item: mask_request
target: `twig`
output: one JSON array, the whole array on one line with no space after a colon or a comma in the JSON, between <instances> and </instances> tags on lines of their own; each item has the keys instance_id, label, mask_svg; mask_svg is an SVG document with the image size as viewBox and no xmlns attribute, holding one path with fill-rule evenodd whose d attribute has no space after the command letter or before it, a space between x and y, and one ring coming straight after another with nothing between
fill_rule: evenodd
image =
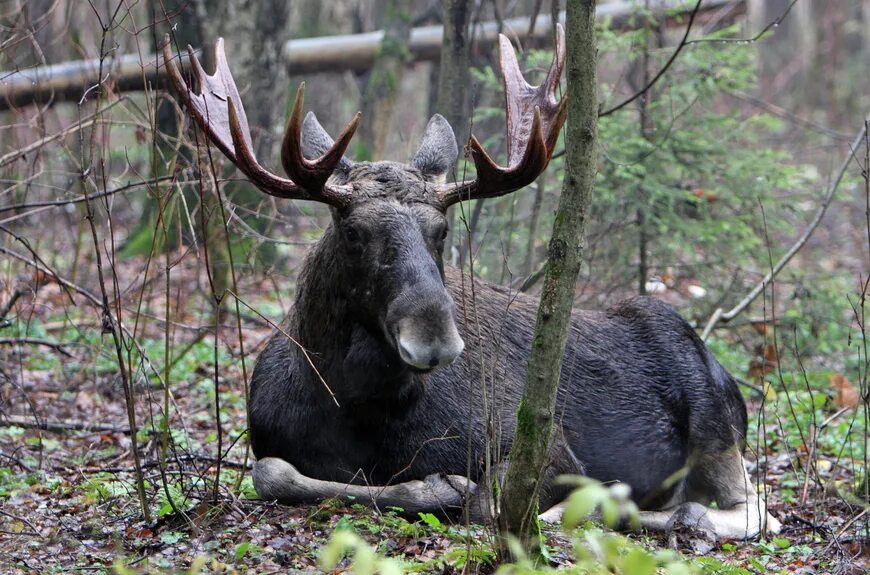
<instances>
[{"instance_id":1,"label":"twig","mask_svg":"<svg viewBox=\"0 0 870 575\"><path fill-rule=\"evenodd\" d=\"M687 44L710 43L719 43L723 44L727 43L748 44L754 43L763 38L766 33L773 28L778 27L780 23L784 20L798 0L792 0L782 13L778 17L771 21L759 32L754 36L750 38L700 38L687 42Z\"/></svg>"},{"instance_id":2,"label":"twig","mask_svg":"<svg viewBox=\"0 0 870 575\"><path fill-rule=\"evenodd\" d=\"M5 337L0 339L0 345L34 345L48 347L61 354L72 359L73 355L66 351L63 346L70 344L66 344L42 339L23 337L19 338L15 337Z\"/></svg>"},{"instance_id":3,"label":"twig","mask_svg":"<svg viewBox=\"0 0 870 575\"><path fill-rule=\"evenodd\" d=\"M115 433L130 434L130 427L121 427L114 425L72 420L64 421L59 421L37 420L31 417L15 415L5 415L0 421L0 426L7 427L14 426L29 429L36 429L56 433L62 433L70 431L80 431L102 433Z\"/></svg>"},{"instance_id":4,"label":"twig","mask_svg":"<svg viewBox=\"0 0 870 575\"><path fill-rule=\"evenodd\" d=\"M64 287L72 290L83 296L95 305L99 307L101 304L99 299L93 294L87 290L58 275L49 268L42 264L5 247L0 246L0 253L7 255L24 263L33 267L38 270L50 275L56 281Z\"/></svg>"},{"instance_id":5,"label":"twig","mask_svg":"<svg viewBox=\"0 0 870 575\"><path fill-rule=\"evenodd\" d=\"M542 279L546 272L548 264L548 260L545 260L539 269L523 279L519 286L518 291L524 293L528 291Z\"/></svg>"},{"instance_id":6,"label":"twig","mask_svg":"<svg viewBox=\"0 0 870 575\"><path fill-rule=\"evenodd\" d=\"M867 126L865 122L860 132L850 146L850 151L840 167L835 178L829 186L821 205L806 231L779 260L759 283L735 306L730 310L726 312L721 308L716 309L707 323L700 337L705 341L717 324L729 322L745 310L766 288L769 284L807 242L820 224L830 205L834 195L839 186L867 131Z\"/></svg>"},{"instance_id":7,"label":"twig","mask_svg":"<svg viewBox=\"0 0 870 575\"><path fill-rule=\"evenodd\" d=\"M825 552L832 547L835 543L839 541L840 539L854 523L864 516L870 511L870 507L865 507L862 511L848 521L846 523L837 534L834 535L831 540L822 551Z\"/></svg>"},{"instance_id":8,"label":"twig","mask_svg":"<svg viewBox=\"0 0 870 575\"><path fill-rule=\"evenodd\" d=\"M125 100L125 97L122 97L78 122L65 128L59 132L40 139L24 147L8 153L0 157L0 168L24 156L32 151L36 150L56 140L61 139L74 132L91 126L96 120L97 116Z\"/></svg>"},{"instance_id":9,"label":"twig","mask_svg":"<svg viewBox=\"0 0 870 575\"><path fill-rule=\"evenodd\" d=\"M337 407L341 407L335 395L316 367L308 352L299 342L283 329L240 298L233 290L226 290L228 294L232 296L237 301L267 322L272 328L279 332L295 345L299 348L309 365L313 370Z\"/></svg>"},{"instance_id":10,"label":"twig","mask_svg":"<svg viewBox=\"0 0 870 575\"><path fill-rule=\"evenodd\" d=\"M738 90L728 90L726 93L740 100L762 109L771 114L780 117L800 126L837 140L845 141L849 141L849 135L842 133L801 117L793 112L745 92Z\"/></svg>"},{"instance_id":11,"label":"twig","mask_svg":"<svg viewBox=\"0 0 870 575\"><path fill-rule=\"evenodd\" d=\"M87 200L84 195L69 199L39 202L24 204L16 204L0 207L0 213L16 210L21 210L31 208L41 208L61 206L85 202ZM104 192L90 195L91 200L103 198L144 186L151 186L165 181L172 180L174 176L163 176L152 180L129 183L123 186ZM21 216L31 215L28 213Z\"/></svg>"},{"instance_id":12,"label":"twig","mask_svg":"<svg viewBox=\"0 0 870 575\"><path fill-rule=\"evenodd\" d=\"M680 53L685 47L695 19L701 7L702 0L698 0L690 14L684 34L680 42L668 60L655 76L650 80L646 84L643 88L619 104L598 114L599 117L607 116L623 108L645 94L651 89L673 64Z\"/></svg>"},{"instance_id":13,"label":"twig","mask_svg":"<svg viewBox=\"0 0 870 575\"><path fill-rule=\"evenodd\" d=\"M117 466L112 467L88 467L78 470L84 473L131 473L135 472L135 467L131 466L127 467ZM215 463L218 459L214 457L195 455L184 455L174 458L176 462L198 462ZM252 464L223 459L221 464L225 467L233 469L248 470L252 468ZM148 469L161 466L161 461L142 461L142 469ZM55 471L63 471L69 469L64 467L56 467ZM172 473L172 469L167 469L167 473Z\"/></svg>"},{"instance_id":14,"label":"twig","mask_svg":"<svg viewBox=\"0 0 870 575\"><path fill-rule=\"evenodd\" d=\"M18 288L13 293L9 300L0 310L0 327L5 327L10 324L6 321L6 317L12 309L19 298L28 293L31 290L23 288Z\"/></svg>"},{"instance_id":15,"label":"twig","mask_svg":"<svg viewBox=\"0 0 870 575\"><path fill-rule=\"evenodd\" d=\"M27 518L15 515L6 511L0 510L0 514L10 518L21 522L25 524L31 529L33 534L39 537L43 537L40 533L36 528Z\"/></svg>"}]
</instances>

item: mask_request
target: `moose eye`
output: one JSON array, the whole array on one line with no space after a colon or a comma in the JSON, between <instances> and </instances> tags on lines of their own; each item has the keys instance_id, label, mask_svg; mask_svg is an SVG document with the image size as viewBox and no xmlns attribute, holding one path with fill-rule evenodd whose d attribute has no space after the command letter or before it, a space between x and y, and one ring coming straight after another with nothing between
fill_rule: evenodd
<instances>
[{"instance_id":1,"label":"moose eye","mask_svg":"<svg viewBox=\"0 0 870 575\"><path fill-rule=\"evenodd\" d=\"M350 243L358 243L360 240L360 235L358 231L352 227L348 226L344 230L344 235L346 240Z\"/></svg>"}]
</instances>

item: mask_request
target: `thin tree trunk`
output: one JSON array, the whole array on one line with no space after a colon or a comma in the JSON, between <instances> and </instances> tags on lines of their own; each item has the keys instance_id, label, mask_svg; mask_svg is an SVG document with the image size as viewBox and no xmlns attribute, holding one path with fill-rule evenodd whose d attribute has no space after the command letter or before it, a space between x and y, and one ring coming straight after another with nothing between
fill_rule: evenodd
<instances>
[{"instance_id":1,"label":"thin tree trunk","mask_svg":"<svg viewBox=\"0 0 870 575\"><path fill-rule=\"evenodd\" d=\"M648 245L647 206L647 192L642 181L637 188L636 211L636 219L638 230L638 295L647 295L646 287L649 273L648 264ZM642 79L639 86L648 86L650 77L650 44L651 18L649 14L650 6L650 0L645 0L645 23L643 27L643 50L641 60L641 71ZM654 89L650 88L644 97L638 99L639 111L639 125L641 136L649 141L651 128L648 112Z\"/></svg>"},{"instance_id":2,"label":"thin tree trunk","mask_svg":"<svg viewBox=\"0 0 870 575\"><path fill-rule=\"evenodd\" d=\"M395 100L398 93L405 66L410 57L408 46L410 38L411 23L410 12L410 0L387 0L385 8L385 31L374 66L369 76L362 106L363 120L355 149L356 160L382 159L391 124Z\"/></svg>"},{"instance_id":3,"label":"thin tree trunk","mask_svg":"<svg viewBox=\"0 0 870 575\"><path fill-rule=\"evenodd\" d=\"M284 103L287 99L286 92L288 84L287 68L282 62L282 50L286 35L290 6L285 0L258 0L249 7L253 12L253 27L248 38L251 48L241 66L250 86L249 95L255 106L247 106L249 123L258 132L253 134L256 153L259 158L269 161L275 156L276 146L283 132Z\"/></svg>"},{"instance_id":4,"label":"thin tree trunk","mask_svg":"<svg viewBox=\"0 0 870 575\"><path fill-rule=\"evenodd\" d=\"M516 430L502 497L502 511L498 521L502 530L512 533L528 545L537 531L537 499L540 483L548 462L549 445L552 438L556 393L559 382L567 332L570 321L576 282L585 246L585 228L596 169L595 145L597 121L595 23L595 0L567 0L567 76L569 93L566 144L566 173L548 252L549 260L539 307L524 393L518 409Z\"/></svg>"},{"instance_id":5,"label":"thin tree trunk","mask_svg":"<svg viewBox=\"0 0 870 575\"><path fill-rule=\"evenodd\" d=\"M544 175L538 180L530 215L527 246L525 260L522 272L525 278L530 277L534 270L536 250L535 246L544 194L546 189L545 182L546 176Z\"/></svg>"},{"instance_id":6,"label":"thin tree trunk","mask_svg":"<svg viewBox=\"0 0 870 575\"><path fill-rule=\"evenodd\" d=\"M470 100L469 96L470 84L470 52L471 42L470 25L473 6L469 0L442 0L443 16L443 37L438 75L437 99L436 110L446 118L453 129L460 149L464 146L469 136ZM456 225L450 225L447 246L461 244L461 235L455 233ZM457 174L457 178L462 178L461 174Z\"/></svg>"},{"instance_id":7,"label":"thin tree trunk","mask_svg":"<svg viewBox=\"0 0 870 575\"><path fill-rule=\"evenodd\" d=\"M470 73L470 49L471 45L470 26L473 7L468 0L443 0L444 30L439 75L437 111L445 117L454 129L460 147L464 145L468 136Z\"/></svg>"}]
</instances>

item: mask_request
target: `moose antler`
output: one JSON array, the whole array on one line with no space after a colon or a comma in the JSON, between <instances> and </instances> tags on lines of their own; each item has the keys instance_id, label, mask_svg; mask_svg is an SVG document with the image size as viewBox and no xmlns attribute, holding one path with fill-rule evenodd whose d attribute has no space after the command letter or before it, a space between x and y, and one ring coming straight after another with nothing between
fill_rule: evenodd
<instances>
[{"instance_id":1,"label":"moose antler","mask_svg":"<svg viewBox=\"0 0 870 575\"><path fill-rule=\"evenodd\" d=\"M567 96L558 101L555 94L565 62L565 44L564 31L561 25L557 25L555 54L546 79L540 86L531 86L525 81L512 46L507 36L500 35L499 41L500 63L504 84L507 131L507 167L500 166L489 156L475 136L471 136L467 149L475 163L477 175L475 180L444 185L439 191L439 197L445 206L466 200L501 196L530 184L546 169L554 150L558 136L567 114Z\"/></svg>"},{"instance_id":2,"label":"moose antler","mask_svg":"<svg viewBox=\"0 0 870 575\"><path fill-rule=\"evenodd\" d=\"M167 34L163 48L165 64L175 90L201 128L218 148L262 191L278 197L316 201L339 207L350 202L350 187L330 185L326 182L339 163L359 123L360 113L355 116L328 150L317 160L308 160L303 156L301 141L302 111L304 96L304 83L300 84L282 144L281 154L282 164L290 179L275 175L258 162L253 151L250 130L240 96L227 62L222 38L218 40L215 49L216 70L214 75L207 76L190 45L188 51L193 74L199 86L199 94L195 93L182 76L175 64Z\"/></svg>"}]
</instances>

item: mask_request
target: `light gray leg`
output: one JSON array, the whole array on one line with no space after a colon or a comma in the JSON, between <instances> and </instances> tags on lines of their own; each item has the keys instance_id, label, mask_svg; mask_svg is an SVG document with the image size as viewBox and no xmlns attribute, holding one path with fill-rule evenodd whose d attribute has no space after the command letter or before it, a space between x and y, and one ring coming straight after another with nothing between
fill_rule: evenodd
<instances>
[{"instance_id":1,"label":"light gray leg","mask_svg":"<svg viewBox=\"0 0 870 575\"><path fill-rule=\"evenodd\" d=\"M731 452L716 458L710 458L694 467L689 477L684 501L674 501L675 507L657 511L641 512L641 523L644 528L657 531L669 531L680 525L688 526L703 532L712 539L748 539L756 537L764 531L775 534L781 530L781 523L767 513L763 495L756 493L755 486L745 469L743 457L738 453ZM698 502L705 502L714 499L720 508L712 509Z\"/></svg>"},{"instance_id":2,"label":"light gray leg","mask_svg":"<svg viewBox=\"0 0 870 575\"><path fill-rule=\"evenodd\" d=\"M463 507L466 494L476 492L476 484L464 477L453 475L429 475L423 481L415 480L389 486L376 486L358 485L314 479L301 474L293 465L279 458L263 458L255 463L252 475L255 489L263 500L293 504L312 503L329 498L336 498L357 503L377 505L381 507L399 507L409 513L432 511L457 510Z\"/></svg>"}]
</instances>

